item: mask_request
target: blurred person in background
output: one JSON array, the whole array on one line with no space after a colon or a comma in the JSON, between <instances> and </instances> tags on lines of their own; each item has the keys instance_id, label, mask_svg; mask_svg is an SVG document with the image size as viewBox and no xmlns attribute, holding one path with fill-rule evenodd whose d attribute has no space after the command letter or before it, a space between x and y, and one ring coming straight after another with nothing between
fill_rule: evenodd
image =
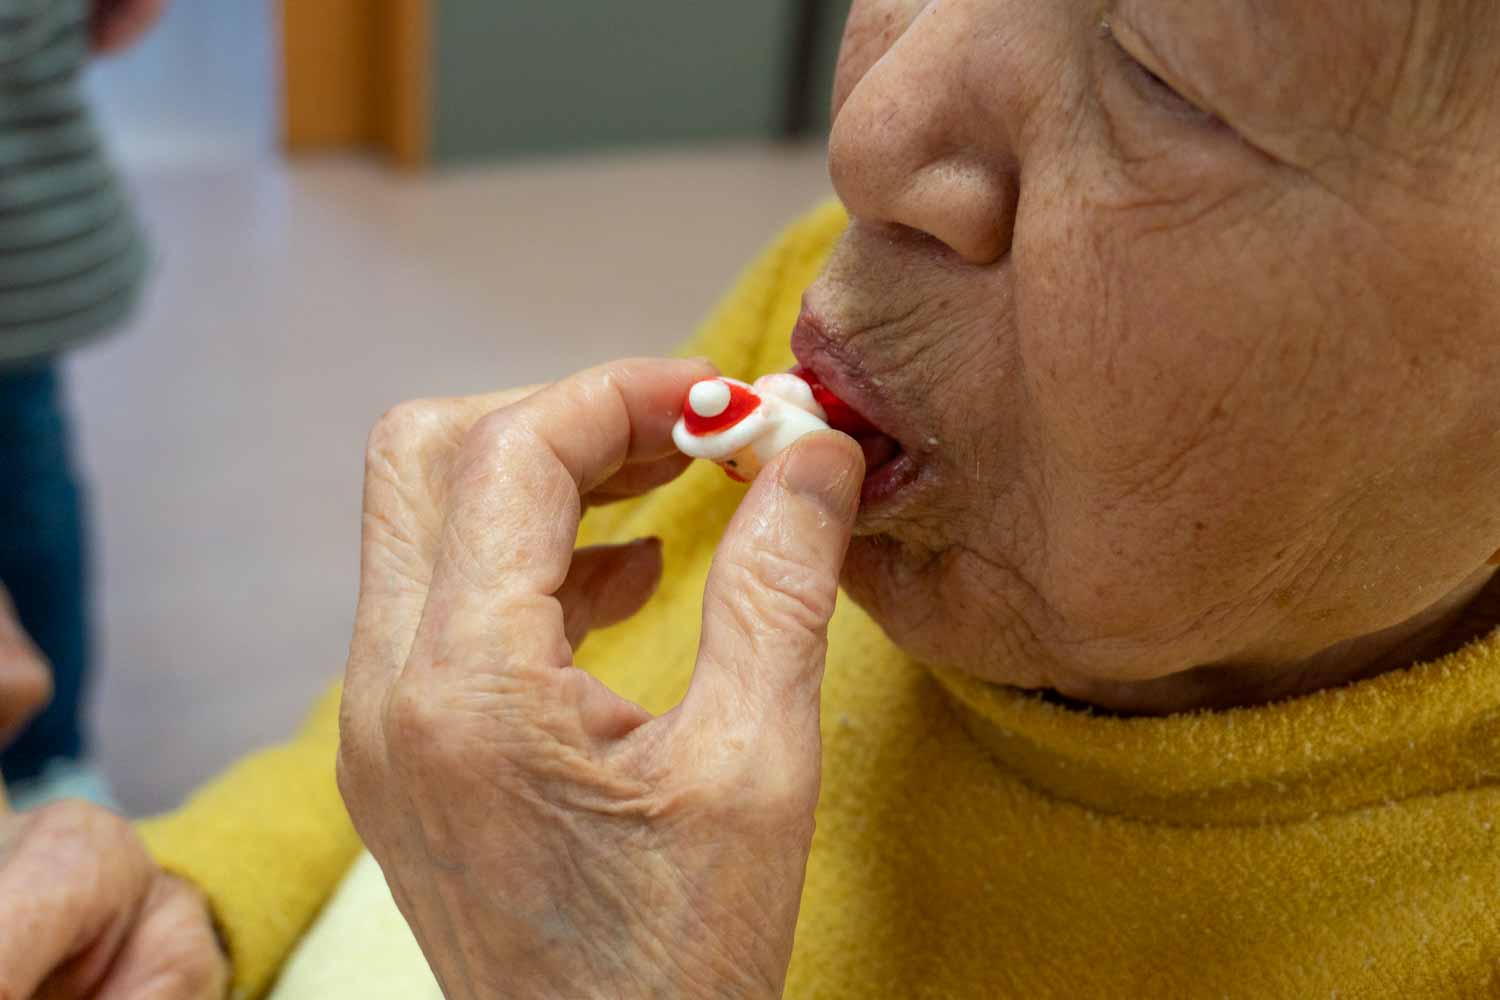
<instances>
[{"instance_id":1,"label":"blurred person in background","mask_svg":"<svg viewBox=\"0 0 1500 1000\"><path fill-rule=\"evenodd\" d=\"M66 796L108 800L100 772L89 763L85 716L91 661L88 500L78 475L65 396L62 360L68 350L119 327L134 309L147 269L147 250L123 184L109 162L83 93L80 78L91 54L117 52L136 42L161 15L167 0L0 0L0 583L10 590L21 625L51 664L53 700L0 756L0 772L9 780L18 801Z\"/></svg>"}]
</instances>

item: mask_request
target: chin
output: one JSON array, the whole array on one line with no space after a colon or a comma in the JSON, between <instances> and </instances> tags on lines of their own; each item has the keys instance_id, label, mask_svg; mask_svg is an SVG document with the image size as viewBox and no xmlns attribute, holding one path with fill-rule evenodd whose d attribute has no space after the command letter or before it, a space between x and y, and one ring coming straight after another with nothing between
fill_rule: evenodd
<instances>
[{"instance_id":1,"label":"chin","mask_svg":"<svg viewBox=\"0 0 1500 1000\"><path fill-rule=\"evenodd\" d=\"M928 560L915 560L903 546L888 535L872 534L854 537L851 541L841 577L842 585L848 597L876 621L891 640L911 655L924 659L931 659L931 653L920 640L924 627L933 621L933 600L927 593L930 582L917 564Z\"/></svg>"},{"instance_id":2,"label":"chin","mask_svg":"<svg viewBox=\"0 0 1500 1000\"><path fill-rule=\"evenodd\" d=\"M856 536L851 542L840 580L846 595L879 625L889 640L917 662L959 670L989 682L1025 689L1054 687L1047 652L1028 639L1029 630L1021 617L1006 614L1011 610L1003 601L996 605L993 591L987 604L971 563L950 553L935 552L898 541L888 534Z\"/></svg>"}]
</instances>

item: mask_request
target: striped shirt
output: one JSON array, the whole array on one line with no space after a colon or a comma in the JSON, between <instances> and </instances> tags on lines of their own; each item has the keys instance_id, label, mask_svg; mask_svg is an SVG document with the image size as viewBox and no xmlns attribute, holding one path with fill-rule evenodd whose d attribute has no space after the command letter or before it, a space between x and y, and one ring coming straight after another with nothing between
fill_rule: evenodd
<instances>
[{"instance_id":1,"label":"striped shirt","mask_svg":"<svg viewBox=\"0 0 1500 1000\"><path fill-rule=\"evenodd\" d=\"M106 331L124 321L134 304L146 270L146 244L119 178L110 167L81 90L80 74L89 56L89 20L94 0L0 0L0 366L37 360Z\"/></svg>"}]
</instances>

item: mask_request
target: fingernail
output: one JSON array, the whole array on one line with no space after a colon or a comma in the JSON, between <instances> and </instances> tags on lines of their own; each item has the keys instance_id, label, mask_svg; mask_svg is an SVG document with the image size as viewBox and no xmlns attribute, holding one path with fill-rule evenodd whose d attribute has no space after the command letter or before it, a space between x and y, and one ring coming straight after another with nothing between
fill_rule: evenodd
<instances>
[{"instance_id":1,"label":"fingernail","mask_svg":"<svg viewBox=\"0 0 1500 1000\"><path fill-rule=\"evenodd\" d=\"M842 518L852 513L861 485L860 468L854 457L859 454L851 440L836 432L819 432L801 440L793 448L783 468L783 482L788 489L813 501L835 516Z\"/></svg>"}]
</instances>

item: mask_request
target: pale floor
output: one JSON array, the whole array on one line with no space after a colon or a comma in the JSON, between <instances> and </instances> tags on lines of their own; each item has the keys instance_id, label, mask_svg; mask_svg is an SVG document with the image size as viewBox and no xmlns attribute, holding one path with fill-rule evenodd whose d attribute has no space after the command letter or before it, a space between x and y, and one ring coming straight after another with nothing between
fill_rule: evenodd
<instances>
[{"instance_id":1,"label":"pale floor","mask_svg":"<svg viewBox=\"0 0 1500 1000\"><path fill-rule=\"evenodd\" d=\"M686 337L739 270L784 222L829 193L821 151L738 148L469 170L417 179L355 161L153 168L135 178L162 260L141 319L129 332L76 355L70 374L96 520L101 668L93 715L100 759L129 812L165 807L244 752L287 736L317 695L342 671L354 600L362 442L371 423L390 405L410 397L467 393L545 380L618 356L666 352Z\"/></svg>"}]
</instances>

